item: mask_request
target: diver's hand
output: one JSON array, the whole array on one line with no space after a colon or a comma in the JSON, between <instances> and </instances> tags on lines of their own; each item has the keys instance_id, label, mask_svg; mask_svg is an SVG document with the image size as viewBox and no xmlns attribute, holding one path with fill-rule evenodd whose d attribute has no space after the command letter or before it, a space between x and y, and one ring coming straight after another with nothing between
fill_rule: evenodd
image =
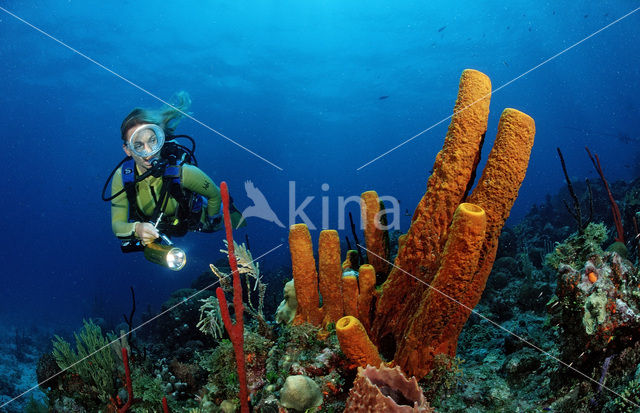
<instances>
[{"instance_id":1,"label":"diver's hand","mask_svg":"<svg viewBox=\"0 0 640 413\"><path fill-rule=\"evenodd\" d=\"M156 228L150 223L142 222L137 222L135 228L135 236L140 239L143 245L146 245L153 242L156 239L160 237L160 235Z\"/></svg>"},{"instance_id":2,"label":"diver's hand","mask_svg":"<svg viewBox=\"0 0 640 413\"><path fill-rule=\"evenodd\" d=\"M201 231L207 233L214 232L220 230L222 227L222 215L218 214L212 217L207 217L206 221L203 223Z\"/></svg>"}]
</instances>

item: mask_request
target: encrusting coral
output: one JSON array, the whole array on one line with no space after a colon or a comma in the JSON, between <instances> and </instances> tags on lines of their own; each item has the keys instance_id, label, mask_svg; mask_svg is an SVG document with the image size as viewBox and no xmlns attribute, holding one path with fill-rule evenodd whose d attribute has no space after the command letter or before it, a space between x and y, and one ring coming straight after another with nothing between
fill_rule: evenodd
<instances>
[{"instance_id":1,"label":"encrusting coral","mask_svg":"<svg viewBox=\"0 0 640 413\"><path fill-rule=\"evenodd\" d=\"M606 230L603 226L590 223L581 235L575 233L564 243L557 245L554 251L547 256L547 262L557 270L557 285L555 295L547 305L553 325L560 329L560 357L581 369L600 363L602 358L615 352L640 338L640 293L638 289L640 277L631 262L623 258L617 252L604 252L597 242L603 242Z\"/></svg>"}]
</instances>

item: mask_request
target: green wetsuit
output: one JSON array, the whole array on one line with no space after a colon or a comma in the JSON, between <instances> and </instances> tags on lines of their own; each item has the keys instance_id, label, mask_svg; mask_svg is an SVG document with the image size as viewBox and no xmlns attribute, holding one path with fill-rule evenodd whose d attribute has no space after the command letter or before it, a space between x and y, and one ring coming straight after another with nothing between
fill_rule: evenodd
<instances>
[{"instance_id":1,"label":"green wetsuit","mask_svg":"<svg viewBox=\"0 0 640 413\"><path fill-rule=\"evenodd\" d=\"M204 196L208 201L206 212L209 217L213 217L219 213L221 204L220 190L208 176L198 168L192 165L185 164L181 168L181 187ZM134 234L136 222L129 222L129 204L126 193L124 192L112 200L111 212L112 230L117 237L127 238ZM148 217L152 217L156 204L156 199L160 194L162 186L162 177L149 176L136 184L137 205L142 213ZM123 186L121 168L118 168L112 179L112 195L122 190ZM165 217L169 218L175 215L178 203L174 198L169 197L164 213ZM207 217L203 213L202 220Z\"/></svg>"}]
</instances>

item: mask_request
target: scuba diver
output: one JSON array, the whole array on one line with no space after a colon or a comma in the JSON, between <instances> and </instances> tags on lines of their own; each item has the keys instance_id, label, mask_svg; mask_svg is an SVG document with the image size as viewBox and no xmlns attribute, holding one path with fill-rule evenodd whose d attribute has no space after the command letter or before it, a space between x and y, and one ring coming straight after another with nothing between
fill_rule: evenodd
<instances>
[{"instance_id":1,"label":"scuba diver","mask_svg":"<svg viewBox=\"0 0 640 413\"><path fill-rule=\"evenodd\" d=\"M219 187L205 173L198 168L195 156L195 141L187 135L174 135L175 128L190 105L190 96L185 92L179 92L174 107L167 106L157 110L136 108L122 121L121 128L122 147L127 156L114 169L105 184L102 195L103 200L111 202L112 231L121 241L122 252L144 251L145 258L174 270L180 270L186 262L184 251L174 247L170 238L184 236L188 231L201 232L213 232L222 228L222 218L220 214L221 198ZM246 225L240 212L231 205L231 215L233 227ZM178 139L188 139L191 143L191 149L178 143ZM112 181L110 198L104 195L109 182Z\"/></svg>"}]
</instances>

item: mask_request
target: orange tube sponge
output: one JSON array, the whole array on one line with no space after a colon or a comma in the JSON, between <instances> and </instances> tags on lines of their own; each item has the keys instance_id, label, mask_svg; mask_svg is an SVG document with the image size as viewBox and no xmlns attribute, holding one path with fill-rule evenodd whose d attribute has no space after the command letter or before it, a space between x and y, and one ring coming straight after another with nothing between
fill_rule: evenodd
<instances>
[{"instance_id":1,"label":"orange tube sponge","mask_svg":"<svg viewBox=\"0 0 640 413\"><path fill-rule=\"evenodd\" d=\"M359 258L358 251L356 250L349 250L348 249L346 258L342 265L342 269L344 273L345 270L352 269L356 270L355 269L358 265Z\"/></svg>"},{"instance_id":2,"label":"orange tube sponge","mask_svg":"<svg viewBox=\"0 0 640 413\"><path fill-rule=\"evenodd\" d=\"M366 330L369 331L371 324L371 313L375 290L376 276L374 267L369 264L365 264L359 267L358 280L359 291L357 308L358 310L358 318L362 323Z\"/></svg>"},{"instance_id":3,"label":"orange tube sponge","mask_svg":"<svg viewBox=\"0 0 640 413\"><path fill-rule=\"evenodd\" d=\"M358 280L356 276L352 275L342 276L342 288L343 310L344 315L358 317L358 309L357 305L359 292L358 291Z\"/></svg>"},{"instance_id":4,"label":"orange tube sponge","mask_svg":"<svg viewBox=\"0 0 640 413\"><path fill-rule=\"evenodd\" d=\"M341 287L342 269L340 260L341 256L340 249L340 240L337 231L333 230L324 230L320 233L318 246L319 264L319 286L323 304L322 308L324 315L323 324L334 323L343 316L343 304Z\"/></svg>"},{"instance_id":5,"label":"orange tube sponge","mask_svg":"<svg viewBox=\"0 0 640 413\"><path fill-rule=\"evenodd\" d=\"M381 221L381 204L379 200L378 195L375 191L368 191L361 194L361 219L363 220L366 246L368 251L367 255L368 261L375 269L377 274L382 274L385 278L389 271L389 247L388 232L381 227L387 223Z\"/></svg>"},{"instance_id":6,"label":"orange tube sponge","mask_svg":"<svg viewBox=\"0 0 640 413\"><path fill-rule=\"evenodd\" d=\"M455 212L443 254L440 267L429 289L425 286L426 293L423 298L418 311L411 317L411 326L399 344L394 361L409 375L413 375L419 378L423 377L431 370L435 356L444 353L451 357L455 356L458 337L472 309L461 307L460 301L469 292L481 253L481 247L485 239L486 215L482 208L470 203L462 203Z\"/></svg>"},{"instance_id":7,"label":"orange tube sponge","mask_svg":"<svg viewBox=\"0 0 640 413\"><path fill-rule=\"evenodd\" d=\"M473 284L470 288L469 297L465 303L473 308L479 302L494 261L501 231L518 194L519 189L525 176L535 135L535 123L533 119L524 113L514 109L507 108L503 112L500 119L496 138L481 177L468 201L478 205L485 210L487 217L486 240L482 247L482 252Z\"/></svg>"},{"instance_id":8,"label":"orange tube sponge","mask_svg":"<svg viewBox=\"0 0 640 413\"><path fill-rule=\"evenodd\" d=\"M403 234L398 237L398 251L400 251L404 245L406 240L407 234Z\"/></svg>"},{"instance_id":9,"label":"orange tube sponge","mask_svg":"<svg viewBox=\"0 0 640 413\"><path fill-rule=\"evenodd\" d=\"M342 352L354 363L358 366L363 367L370 365L377 367L382 363L382 361L375 346L370 340L364 328L358 319L352 316L344 316L336 324L336 331Z\"/></svg>"},{"instance_id":10,"label":"orange tube sponge","mask_svg":"<svg viewBox=\"0 0 640 413\"><path fill-rule=\"evenodd\" d=\"M296 317L294 321L297 324L306 322L319 326L323 318L322 311L318 308L319 304L318 281L310 234L305 224L295 224L290 227L289 236L289 244L292 262L292 268L298 308Z\"/></svg>"},{"instance_id":11,"label":"orange tube sponge","mask_svg":"<svg viewBox=\"0 0 640 413\"><path fill-rule=\"evenodd\" d=\"M461 76L458 95L452 118L442 150L437 155L432 174L428 180L427 191L414 212L412 223L400 252L395 262L395 266L401 268L392 268L376 308L376 319L372 333L377 343L386 342L389 334L398 343L408 327L409 320L408 315L413 314L417 311L424 289L418 286L417 281L405 273L409 273L428 283L431 282L436 273L440 255L445 243L448 229L456 208L462 201L471 184L479 158L482 142L487 129L491 88L491 83L488 77L482 73L474 70L465 70Z\"/></svg>"}]
</instances>

